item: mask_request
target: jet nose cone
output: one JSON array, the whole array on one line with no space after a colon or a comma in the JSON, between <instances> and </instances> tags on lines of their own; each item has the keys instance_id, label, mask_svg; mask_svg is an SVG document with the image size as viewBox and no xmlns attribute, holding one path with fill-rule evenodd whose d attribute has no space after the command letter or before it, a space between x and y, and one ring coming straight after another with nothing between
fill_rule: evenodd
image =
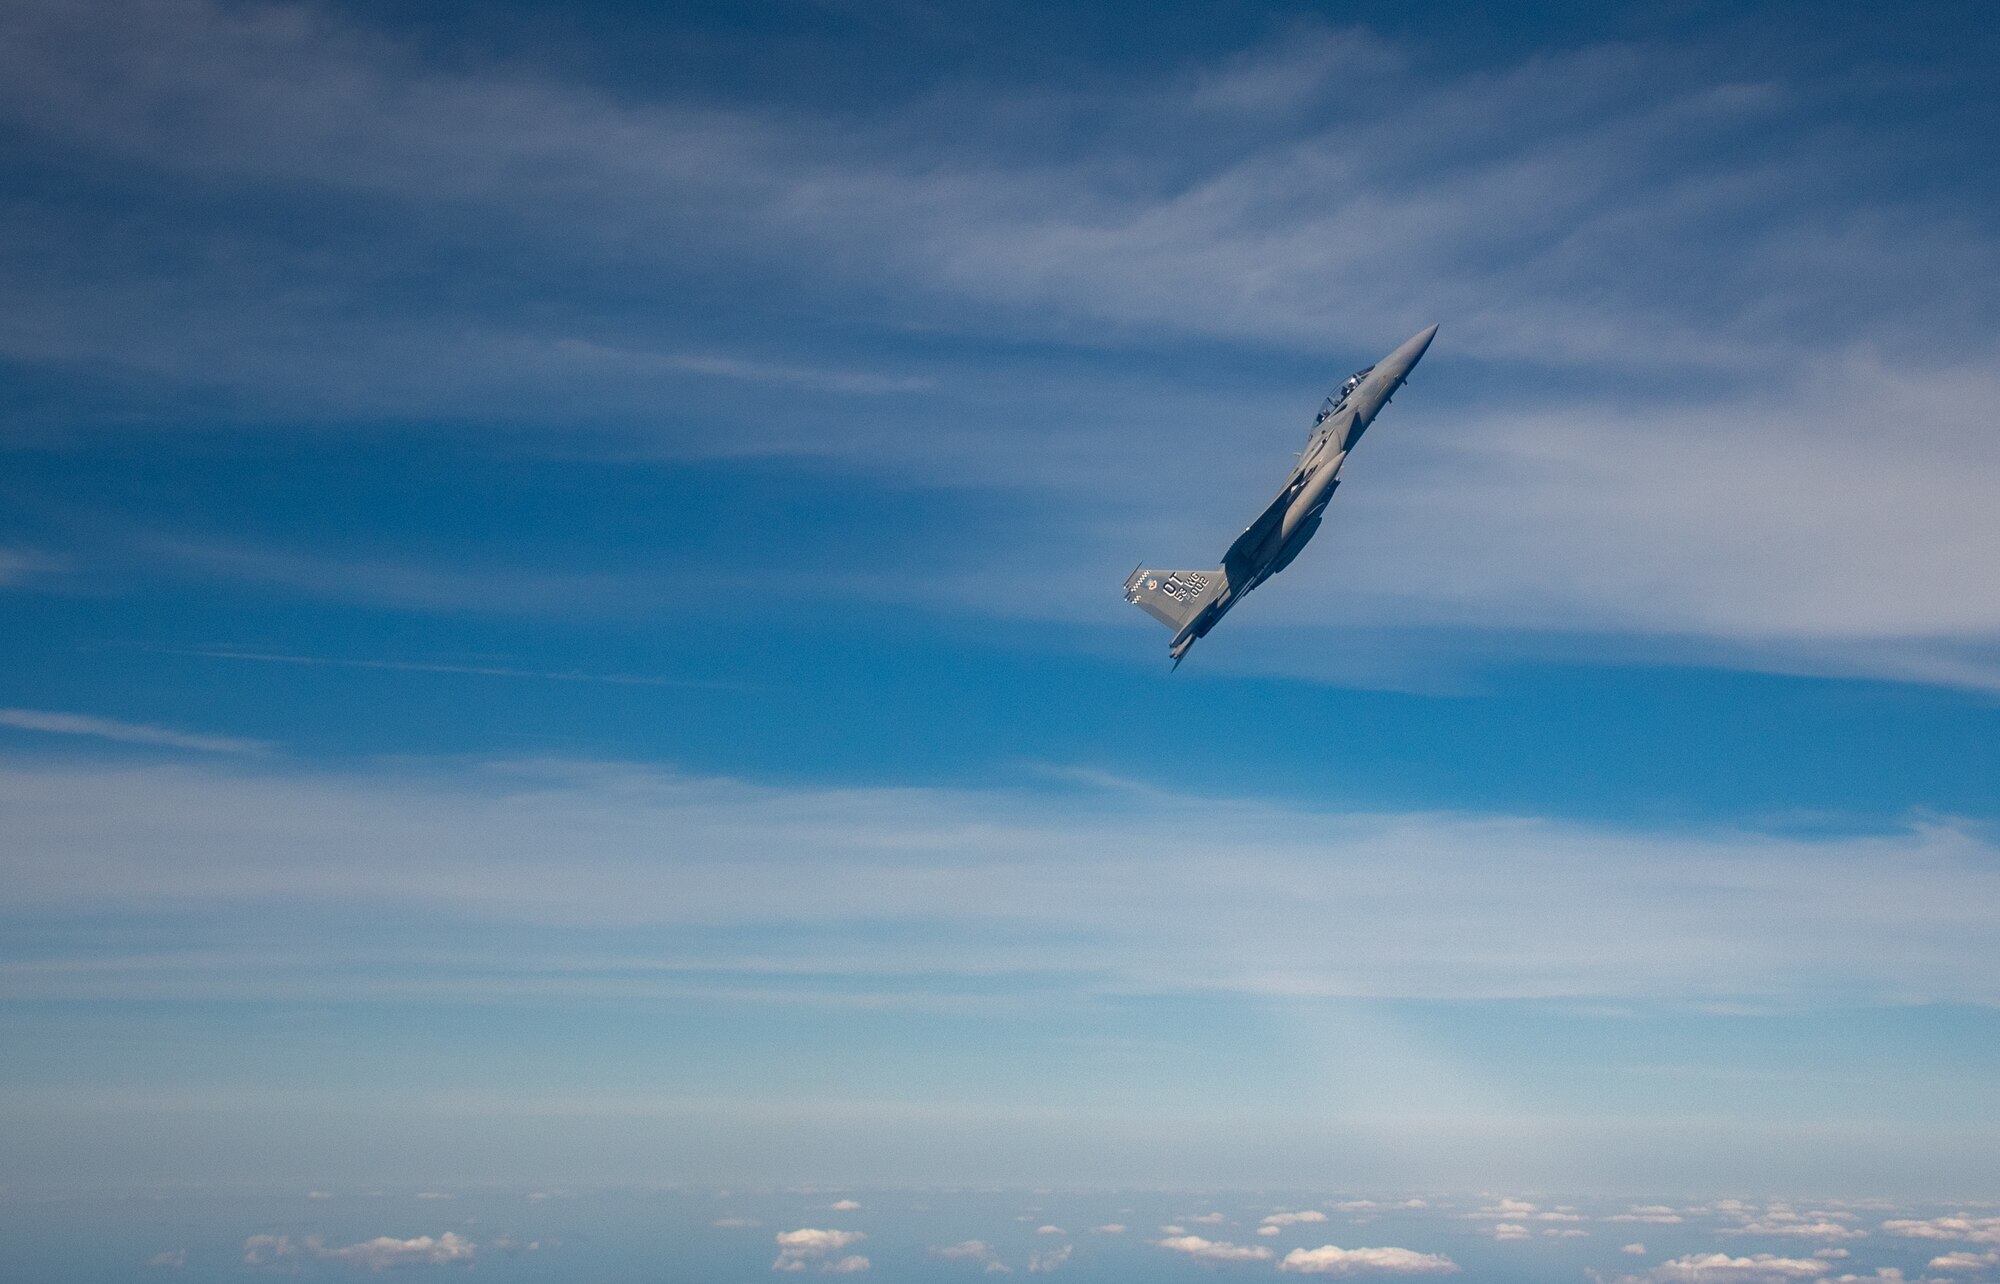
<instances>
[{"instance_id":1,"label":"jet nose cone","mask_svg":"<svg viewBox=\"0 0 2000 1284\"><path fill-rule=\"evenodd\" d=\"M1439 327L1434 324L1408 340L1381 363L1398 380L1404 379L1425 353Z\"/></svg>"}]
</instances>

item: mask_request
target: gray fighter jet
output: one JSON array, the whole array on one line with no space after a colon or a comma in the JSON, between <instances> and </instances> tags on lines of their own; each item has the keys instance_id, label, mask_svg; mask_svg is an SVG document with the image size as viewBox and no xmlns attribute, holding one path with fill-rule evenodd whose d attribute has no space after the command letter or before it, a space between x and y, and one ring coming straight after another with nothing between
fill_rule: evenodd
<instances>
[{"instance_id":1,"label":"gray fighter jet","mask_svg":"<svg viewBox=\"0 0 2000 1284\"><path fill-rule=\"evenodd\" d=\"M1292 475L1269 506L1229 547L1219 568L1207 570L1162 570L1140 567L1125 582L1125 598L1176 631L1169 648L1176 668L1196 639L1204 637L1238 600L1270 576L1286 569L1313 535L1338 482L1348 453L1405 380L1426 351L1438 328L1434 325L1416 335L1379 362L1354 374L1321 406L1311 437Z\"/></svg>"}]
</instances>

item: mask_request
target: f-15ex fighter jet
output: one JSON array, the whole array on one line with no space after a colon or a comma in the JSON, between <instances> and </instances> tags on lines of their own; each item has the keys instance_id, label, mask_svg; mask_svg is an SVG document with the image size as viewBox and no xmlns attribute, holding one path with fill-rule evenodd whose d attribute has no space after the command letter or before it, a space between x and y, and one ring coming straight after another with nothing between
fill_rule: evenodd
<instances>
[{"instance_id":1,"label":"f-15ex fighter jet","mask_svg":"<svg viewBox=\"0 0 2000 1284\"><path fill-rule=\"evenodd\" d=\"M1285 569L1313 536L1338 482L1348 453L1405 380L1426 351L1438 328L1434 325L1416 335L1379 362L1350 376L1320 409L1311 438L1290 478L1267 508L1231 545L1217 570L1177 570L1137 569L1124 584L1126 598L1176 631L1169 650L1176 668L1196 639L1204 637L1238 600L1270 576Z\"/></svg>"}]
</instances>

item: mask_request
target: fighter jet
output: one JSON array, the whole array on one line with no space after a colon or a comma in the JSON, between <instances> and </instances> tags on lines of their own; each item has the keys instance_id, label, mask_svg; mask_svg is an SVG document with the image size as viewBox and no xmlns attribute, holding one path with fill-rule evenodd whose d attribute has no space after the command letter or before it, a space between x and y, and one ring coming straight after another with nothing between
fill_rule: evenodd
<instances>
[{"instance_id":1,"label":"fighter jet","mask_svg":"<svg viewBox=\"0 0 2000 1284\"><path fill-rule=\"evenodd\" d=\"M1164 570L1139 567L1124 584L1125 598L1176 631L1168 649L1176 669L1195 640L1205 636L1239 599L1265 580L1289 566L1317 530L1322 514L1336 487L1347 455L1423 356L1439 327L1434 325L1416 335L1379 362L1352 375L1323 403L1307 446L1291 476L1268 507L1229 547L1219 568L1207 570Z\"/></svg>"}]
</instances>

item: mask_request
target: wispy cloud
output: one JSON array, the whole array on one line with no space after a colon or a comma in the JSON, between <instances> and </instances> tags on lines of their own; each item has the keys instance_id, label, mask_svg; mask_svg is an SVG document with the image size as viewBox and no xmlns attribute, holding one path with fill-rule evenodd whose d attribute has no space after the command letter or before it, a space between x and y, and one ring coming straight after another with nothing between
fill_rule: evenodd
<instances>
[{"instance_id":1,"label":"wispy cloud","mask_svg":"<svg viewBox=\"0 0 2000 1284\"><path fill-rule=\"evenodd\" d=\"M50 572L60 569L64 563L59 559L37 550L15 547L0 547L0 588L17 586L28 583Z\"/></svg>"},{"instance_id":2,"label":"wispy cloud","mask_svg":"<svg viewBox=\"0 0 2000 1284\"><path fill-rule=\"evenodd\" d=\"M596 608L627 600L643 583L639 576L589 572L545 572L506 567L442 566L415 560L380 560L303 552L228 541L161 539L147 545L154 557L221 578L268 585L316 596L443 612L474 610L531 613Z\"/></svg>"},{"instance_id":3,"label":"wispy cloud","mask_svg":"<svg viewBox=\"0 0 2000 1284\"><path fill-rule=\"evenodd\" d=\"M1402 443L1356 460L1340 555L1316 548L1256 615L1275 627L1407 627L1663 638L1706 661L2000 688L2000 523L1987 500L2000 480L1985 408L1995 403L1990 203L1881 180L1923 143L1889 119L1831 134L1814 122L1825 95L1862 92L1773 68L1753 79L1727 73L1700 43L1589 47L1449 74L1376 34L1306 25L1265 46L1222 51L1174 76L949 91L838 121L784 108L637 98L473 59L444 68L392 35L307 6L29 1L0 17L0 115L37 147L111 159L136 182L218 183L429 214L353 246L244 222L152 228L157 237L207 249L104 269L102 238L21 207L1 349L21 360L115 366L328 415L523 415L546 423L641 416L660 441L691 452L812 451L878 471L1029 484L1063 496L1064 538L1014 546L941 592L959 607L1079 616L1107 597L1097 568L1144 556L1206 556L1245 521L1265 463L1228 424L1264 421L1288 404L1274 393L1223 397L1172 376L1122 382L996 362L992 341L1145 348L1165 364L1210 341L1295 357L1372 356L1425 322L1446 323L1432 362L1460 368L1396 407ZM559 302L577 275L714 285L774 278L845 300L887 334L936 329L972 340L977 357L932 368L690 342L706 325ZM617 598L624 585L604 579L364 565L221 546L184 549L185 559L246 580L433 609ZM398 268L448 255L474 306L463 315L384 307ZM1150 518L1120 499L1139 450L1217 483ZM769 389L772 400L677 416L691 383ZM520 252L482 259L489 245L530 245L590 272L523 284ZM872 398L857 415L796 415L794 392ZM1049 588L1017 606L978 592L997 573ZM899 418L878 410L887 393L923 403Z\"/></svg>"},{"instance_id":4,"label":"wispy cloud","mask_svg":"<svg viewBox=\"0 0 2000 1284\"><path fill-rule=\"evenodd\" d=\"M401 672L412 672L645 686L710 687L721 685L693 680L643 675L586 673L573 671L528 669L501 665L466 664L328 656L315 656L219 648L180 650L168 648L148 648L158 654L178 654L217 659L323 667L374 669Z\"/></svg>"},{"instance_id":5,"label":"wispy cloud","mask_svg":"<svg viewBox=\"0 0 2000 1284\"><path fill-rule=\"evenodd\" d=\"M148 724L142 724L77 713L13 708L0 709L0 726L47 733L98 738L128 743L213 753L256 754L270 751L274 746L269 742L242 738L190 732Z\"/></svg>"},{"instance_id":6,"label":"wispy cloud","mask_svg":"<svg viewBox=\"0 0 2000 1284\"><path fill-rule=\"evenodd\" d=\"M935 380L918 376L886 376L870 373L794 366L749 360L721 354L651 353L610 347L575 339L562 339L553 345L559 353L589 363L640 371L671 371L758 383L770 383L838 393L881 394L918 391L933 386Z\"/></svg>"},{"instance_id":7,"label":"wispy cloud","mask_svg":"<svg viewBox=\"0 0 2000 1284\"><path fill-rule=\"evenodd\" d=\"M1051 1273L1060 1269L1068 1263L1073 1253L1073 1245L1064 1244L1055 1248L1036 1252L1030 1255L1028 1269L1029 1274L1044 1273Z\"/></svg>"},{"instance_id":8,"label":"wispy cloud","mask_svg":"<svg viewBox=\"0 0 2000 1284\"><path fill-rule=\"evenodd\" d=\"M1887 141L1818 138L1797 114L1799 90L1780 81L1715 80L1699 49L1594 47L1492 73L1439 77L1367 32L1308 28L1175 79L936 96L889 119L828 123L777 111L629 101L502 67L439 70L385 36L300 7L229 9L192 0L149 0L110 24L78 5L18 5L7 32L16 55L0 110L35 134L197 176L380 195L477 211L488 228L591 247L629 266L776 263L849 288L888 280L933 299L939 316L980 308L973 322L1071 334L1102 324L1309 347L1379 340L1381 327L1452 318L1460 350L1499 358L1734 367L1798 347L1788 330L1881 326L1948 299L1972 307L1981 240L1854 184ZM690 372L875 393L901 383L743 357L671 351L652 361ZM1869 309L1824 307L1835 262L1846 294L1869 297ZM575 354L657 349L555 334ZM1831 216L1804 218L1801 200L1832 192L1847 203ZM505 378L505 361L473 361L462 346L454 371ZM1718 224L1738 229L1728 255L1710 251ZM1018 146L1023 120L1042 128L1039 149Z\"/></svg>"}]
</instances>

